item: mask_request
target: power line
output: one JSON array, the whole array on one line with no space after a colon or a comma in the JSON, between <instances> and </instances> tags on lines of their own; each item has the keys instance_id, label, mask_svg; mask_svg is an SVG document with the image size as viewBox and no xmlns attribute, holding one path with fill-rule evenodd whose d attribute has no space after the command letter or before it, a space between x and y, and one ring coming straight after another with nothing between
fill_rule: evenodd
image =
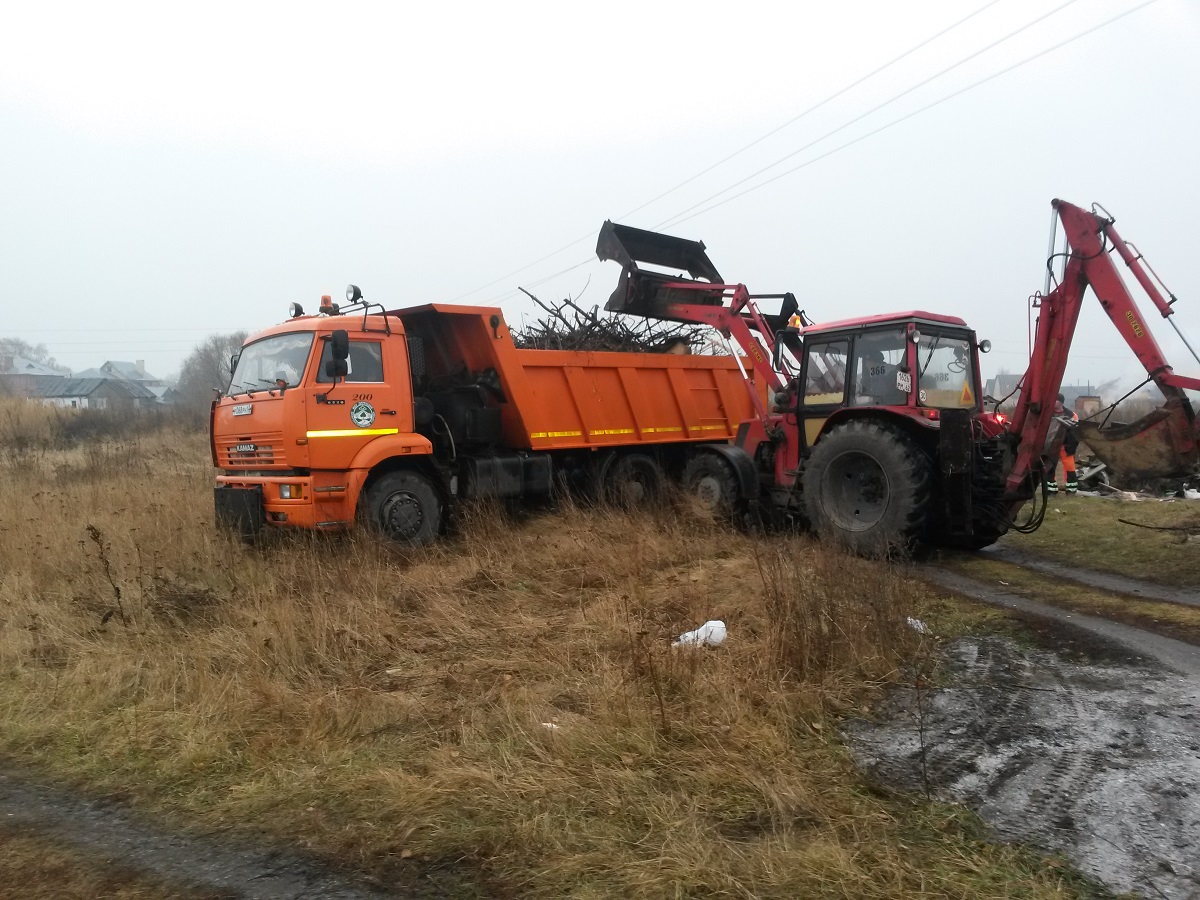
<instances>
[{"instance_id":1,"label":"power line","mask_svg":"<svg viewBox=\"0 0 1200 900\"><path fill-rule=\"evenodd\" d=\"M662 222L655 228L661 228L687 219L686 214L743 184L866 118L983 54L1050 17L1078 1L1066 0L1061 4L1011 32L875 106L858 116L789 153L767 166L747 176Z\"/></svg>"},{"instance_id":2,"label":"power line","mask_svg":"<svg viewBox=\"0 0 1200 900\"><path fill-rule=\"evenodd\" d=\"M768 185L782 178L890 128L926 111L1067 45L1115 22L1158 1L1146 1L1056 44L943 97L803 163L689 215L675 218L663 224L677 225L710 211ZM713 199L725 191L708 198Z\"/></svg>"},{"instance_id":3,"label":"power line","mask_svg":"<svg viewBox=\"0 0 1200 900\"><path fill-rule=\"evenodd\" d=\"M990 0L973 12L910 48L898 56L844 87L748 144L639 206L617 217L618 221L636 213L669 195L748 150L904 59L993 6L1000 0ZM594 236L594 230L538 259L479 287L453 298L450 302L454 303L488 288L543 262ZM559 275L578 267L582 263L569 267Z\"/></svg>"}]
</instances>

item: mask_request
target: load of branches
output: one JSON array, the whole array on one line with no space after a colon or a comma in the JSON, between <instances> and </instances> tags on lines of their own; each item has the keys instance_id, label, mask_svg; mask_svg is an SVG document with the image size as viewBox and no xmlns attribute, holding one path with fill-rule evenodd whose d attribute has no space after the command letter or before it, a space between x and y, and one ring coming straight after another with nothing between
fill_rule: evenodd
<instances>
[{"instance_id":1,"label":"load of branches","mask_svg":"<svg viewBox=\"0 0 1200 900\"><path fill-rule=\"evenodd\" d=\"M544 302L525 289L520 289L545 312L538 319L510 330L517 348L554 350L713 354L726 352L722 346L713 342L714 332L707 327L601 312L598 306L587 310L568 298L555 302Z\"/></svg>"}]
</instances>

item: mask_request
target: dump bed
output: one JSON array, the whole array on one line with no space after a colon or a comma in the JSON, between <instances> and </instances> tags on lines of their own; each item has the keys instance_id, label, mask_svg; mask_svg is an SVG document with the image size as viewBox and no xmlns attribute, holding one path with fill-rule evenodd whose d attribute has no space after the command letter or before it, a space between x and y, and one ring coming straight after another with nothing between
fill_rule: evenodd
<instances>
[{"instance_id":1,"label":"dump bed","mask_svg":"<svg viewBox=\"0 0 1200 900\"><path fill-rule=\"evenodd\" d=\"M433 304L394 312L402 319L416 359L421 358L422 372L414 374L417 389L482 384L501 411L504 442L511 449L547 450L690 441L723 441L734 437L740 423L754 415L744 376L733 356L716 356L516 349L499 309Z\"/></svg>"}]
</instances>

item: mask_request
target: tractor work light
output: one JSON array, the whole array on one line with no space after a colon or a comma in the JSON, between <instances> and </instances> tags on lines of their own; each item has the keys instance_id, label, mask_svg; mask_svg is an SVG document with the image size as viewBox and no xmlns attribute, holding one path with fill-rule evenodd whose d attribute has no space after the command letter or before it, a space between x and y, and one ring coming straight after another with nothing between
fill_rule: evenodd
<instances>
[{"instance_id":1,"label":"tractor work light","mask_svg":"<svg viewBox=\"0 0 1200 900\"><path fill-rule=\"evenodd\" d=\"M356 303L362 299L362 294L360 288L353 284L347 285L346 294L347 303Z\"/></svg>"},{"instance_id":2,"label":"tractor work light","mask_svg":"<svg viewBox=\"0 0 1200 900\"><path fill-rule=\"evenodd\" d=\"M289 317L294 318L299 317L304 315L304 311L302 305L295 302L289 303Z\"/></svg>"},{"instance_id":3,"label":"tractor work light","mask_svg":"<svg viewBox=\"0 0 1200 900\"><path fill-rule=\"evenodd\" d=\"M989 352L992 348L992 344L990 340L985 339L979 342L978 347L980 352L985 354Z\"/></svg>"}]
</instances>

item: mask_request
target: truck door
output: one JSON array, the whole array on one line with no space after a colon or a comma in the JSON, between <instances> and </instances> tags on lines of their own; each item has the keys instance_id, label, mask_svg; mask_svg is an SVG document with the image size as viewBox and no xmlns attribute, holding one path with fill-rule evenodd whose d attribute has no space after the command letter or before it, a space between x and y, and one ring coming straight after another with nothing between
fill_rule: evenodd
<instances>
[{"instance_id":1,"label":"truck door","mask_svg":"<svg viewBox=\"0 0 1200 900\"><path fill-rule=\"evenodd\" d=\"M326 363L332 360L331 341L324 335L317 369L307 388L307 435L311 468L343 470L348 468L356 455L366 444L380 436L399 433L400 428L410 428L411 398L400 400L401 394L408 395L407 362L403 348L403 340L390 340L383 334L350 335L347 377L336 382L326 374Z\"/></svg>"}]
</instances>

